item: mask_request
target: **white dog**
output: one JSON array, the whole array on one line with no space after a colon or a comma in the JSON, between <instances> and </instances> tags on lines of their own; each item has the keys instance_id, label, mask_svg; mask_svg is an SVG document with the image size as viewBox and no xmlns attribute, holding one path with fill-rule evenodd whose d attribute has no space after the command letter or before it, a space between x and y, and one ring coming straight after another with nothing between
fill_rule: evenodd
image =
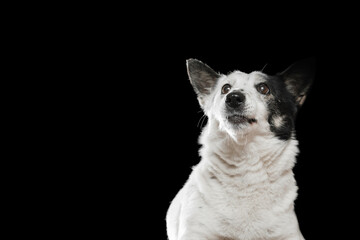
<instances>
[{"instance_id":1,"label":"white dog","mask_svg":"<svg viewBox=\"0 0 360 240\"><path fill-rule=\"evenodd\" d=\"M203 63L191 58L187 63L188 74L201 106L209 120L198 141L203 145L200 151L201 161L193 170L187 182L171 203L166 217L168 240L222 240L297 240L304 239L300 231L294 209L294 201L297 195L297 188L292 169L295 163L298 150L294 129L294 122L298 108L303 104L314 75L314 59L308 59L295 63L282 73L272 76L256 71L248 74L240 71L235 71L227 75L219 74Z\"/></svg>"}]
</instances>

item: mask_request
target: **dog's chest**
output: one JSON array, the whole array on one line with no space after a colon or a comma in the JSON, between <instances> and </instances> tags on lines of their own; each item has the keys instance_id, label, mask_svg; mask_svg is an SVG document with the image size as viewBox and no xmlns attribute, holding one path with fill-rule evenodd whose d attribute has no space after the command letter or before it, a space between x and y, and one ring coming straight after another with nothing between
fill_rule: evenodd
<instances>
[{"instance_id":1,"label":"dog's chest","mask_svg":"<svg viewBox=\"0 0 360 240\"><path fill-rule=\"evenodd\" d=\"M269 220L272 218L273 214L271 210L272 208L272 202L268 192L264 191L260 191L255 193L248 193L248 196L241 196L238 194L228 195L230 194L225 194L222 196L217 196L217 199L214 199L214 204L217 217L219 221L220 226L224 232L231 232L237 232L236 233L247 230L258 231L265 228L270 224Z\"/></svg>"},{"instance_id":2,"label":"dog's chest","mask_svg":"<svg viewBox=\"0 0 360 240\"><path fill-rule=\"evenodd\" d=\"M208 217L212 218L211 223L212 228L223 237L230 239L266 239L265 236L268 236L282 225L283 216L291 207L296 196L296 187L291 170L293 162L289 155L293 150L285 150L286 145L281 145L285 148L274 148L275 145L270 144L265 146L262 142L258 144L248 144L246 148L239 149L239 151L224 152L224 149L231 149L227 146L223 146L216 148L205 148L202 152L203 161L195 171L199 174L197 180L198 185L204 199L204 203L208 206Z\"/></svg>"},{"instance_id":3,"label":"dog's chest","mask_svg":"<svg viewBox=\"0 0 360 240\"><path fill-rule=\"evenodd\" d=\"M254 233L257 236L266 236L272 227L273 225L273 219L276 219L274 210L275 200L274 202L275 195L272 186L266 180L262 181L258 184L251 185L247 185L246 180L240 178L238 179L228 179L228 181L218 179L213 177L209 183L212 190L211 193L206 194L206 202L208 202L214 214L214 226L219 233L225 233L224 236L235 239L237 239L244 234ZM262 179L260 172L257 179ZM245 183L244 184L240 183L242 179Z\"/></svg>"}]
</instances>

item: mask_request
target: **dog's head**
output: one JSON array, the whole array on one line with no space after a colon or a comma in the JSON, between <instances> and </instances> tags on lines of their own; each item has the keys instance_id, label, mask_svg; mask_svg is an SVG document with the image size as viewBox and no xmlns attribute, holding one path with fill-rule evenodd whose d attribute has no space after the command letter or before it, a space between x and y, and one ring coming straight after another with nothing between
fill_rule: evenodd
<instances>
[{"instance_id":1,"label":"dog's head","mask_svg":"<svg viewBox=\"0 0 360 240\"><path fill-rule=\"evenodd\" d=\"M283 140L291 138L294 127L294 122L297 110L303 104L309 89L311 85L314 74L315 63L314 59L308 59L297 62L281 73L271 76L261 72L255 71L248 74L240 71L235 71L227 75L217 73L208 66L200 61L193 59L188 59L187 64L188 74L192 85L198 97L199 103L207 116L216 120L219 124L218 128L234 137L240 134L242 135L251 133L266 134L272 134Z\"/></svg>"}]
</instances>

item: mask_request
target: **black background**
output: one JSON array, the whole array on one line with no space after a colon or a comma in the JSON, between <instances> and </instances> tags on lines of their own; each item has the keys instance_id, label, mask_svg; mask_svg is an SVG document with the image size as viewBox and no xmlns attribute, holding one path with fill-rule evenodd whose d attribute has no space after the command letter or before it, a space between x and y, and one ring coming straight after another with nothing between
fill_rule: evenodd
<instances>
[{"instance_id":1,"label":"black background","mask_svg":"<svg viewBox=\"0 0 360 240\"><path fill-rule=\"evenodd\" d=\"M12 153L25 155L11 162L17 166L8 181L21 182L12 188L15 207L4 205L15 219L24 222L24 228L5 218L16 229L13 233L77 236L87 235L101 239L166 239L165 216L171 201L188 178L192 167L199 162L197 139L201 131L202 113L186 73L186 58L196 58L206 63L216 71L226 74L234 70L249 72L262 69L266 63L265 73L273 74L283 70L295 61L309 57L316 57L318 65L314 85L297 117L296 128L300 151L294 170L299 189L295 207L302 233L306 239L352 239L351 234L358 230L358 144L359 49L357 8L348 5L344 7L337 2L319 5L300 3L274 5L254 2L254 6L246 6L242 3L221 5L217 2L198 5L186 3L135 2L131 5L123 4L101 6L97 3L83 3L37 9L41 14L31 11L19 20L19 28L12 25L14 45L3 45L12 57L5 60L11 67L17 94L8 99L20 103L13 107L15 127L4 125L21 144L13 146ZM22 66L15 64L12 59L20 61ZM18 72L25 75L16 79Z\"/></svg>"},{"instance_id":2,"label":"black background","mask_svg":"<svg viewBox=\"0 0 360 240\"><path fill-rule=\"evenodd\" d=\"M131 189L130 202L135 201L136 216L133 221L142 226L146 225L150 235L160 239L166 239L165 216L170 202L188 178L192 167L199 162L197 138L201 131L201 121L202 113L186 73L185 61L189 58L196 58L210 65L214 70L224 73L237 69L246 72L260 69L267 64L265 72L275 73L283 70L293 62L308 57L316 57L318 64L317 72L314 84L305 103L299 112L296 124L296 129L300 152L294 171L299 188L295 207L301 230L306 239L324 239L324 235L331 236L347 231L342 227L348 221L342 205L348 201L352 201L355 193L349 187L353 177L350 173L349 160L356 158L347 149L351 149L355 142L349 138L354 132L353 120L348 111L356 93L356 88L352 88L344 74L348 61L339 50L325 46L313 39L305 38L288 41L298 36L277 39L275 43L266 39L272 35L261 36L261 42L243 41L241 37L234 39L233 34L219 34L209 43L206 34L184 40L165 39L153 45L146 46L140 56L133 62L136 66L129 86L131 93L126 96L126 103L131 103L130 115L126 113L126 118L130 118L132 122L131 136L123 141L131 146L130 161L132 166L121 170L132 176L124 182ZM129 126L123 126L125 131Z\"/></svg>"},{"instance_id":3,"label":"black background","mask_svg":"<svg viewBox=\"0 0 360 240\"><path fill-rule=\"evenodd\" d=\"M357 155L352 154L357 145L357 119L354 112L358 92L354 78L357 67L351 56L356 56L355 40L351 31L341 29L322 23L291 23L289 28L286 21L270 25L266 22L247 26L244 22L233 25L222 25L210 24L201 19L195 20L189 16L179 25L175 23L166 26L166 18L146 23L141 20L141 25L134 24L125 30L118 26L117 33L107 30L97 50L97 80L93 86L101 85L92 95L93 107L101 112L92 113L96 123L96 146L86 150L98 159L91 167L94 171L89 173L92 184L88 184L95 200L89 218L104 226L103 233L122 236L125 231L136 239L166 239L165 215L170 203L187 179L193 166L199 162L197 139L201 131L202 113L186 72L186 59L195 58L205 62L217 72L226 73L235 70L246 72L261 70L266 63L265 73L274 74L283 70L295 61L310 57L317 58L317 71L313 86L297 117L296 130L300 151L294 171L299 188L295 208L302 233L306 239L326 239L350 234L354 222L349 218L357 206L355 189ZM197 13L187 13L194 17ZM341 41L337 38L341 34Z\"/></svg>"}]
</instances>

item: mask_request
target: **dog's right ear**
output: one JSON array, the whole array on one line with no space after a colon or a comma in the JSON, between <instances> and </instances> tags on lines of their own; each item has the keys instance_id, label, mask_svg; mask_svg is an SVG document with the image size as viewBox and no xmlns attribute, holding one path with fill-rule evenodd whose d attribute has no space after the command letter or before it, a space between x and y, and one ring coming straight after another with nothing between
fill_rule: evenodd
<instances>
[{"instance_id":1,"label":"dog's right ear","mask_svg":"<svg viewBox=\"0 0 360 240\"><path fill-rule=\"evenodd\" d=\"M186 62L187 66L187 70L190 81L198 97L199 102L202 107L204 106L204 98L208 95L209 95L212 89L216 84L218 79L219 79L220 75L217 73L207 65L204 63L198 60L194 59L188 59Z\"/></svg>"},{"instance_id":2,"label":"dog's right ear","mask_svg":"<svg viewBox=\"0 0 360 240\"><path fill-rule=\"evenodd\" d=\"M315 75L316 61L314 57L310 58L304 59L293 64L284 71L278 75L282 77L285 83L287 88L294 96L297 104L300 108L302 106L305 100L309 90L311 86Z\"/></svg>"}]
</instances>

